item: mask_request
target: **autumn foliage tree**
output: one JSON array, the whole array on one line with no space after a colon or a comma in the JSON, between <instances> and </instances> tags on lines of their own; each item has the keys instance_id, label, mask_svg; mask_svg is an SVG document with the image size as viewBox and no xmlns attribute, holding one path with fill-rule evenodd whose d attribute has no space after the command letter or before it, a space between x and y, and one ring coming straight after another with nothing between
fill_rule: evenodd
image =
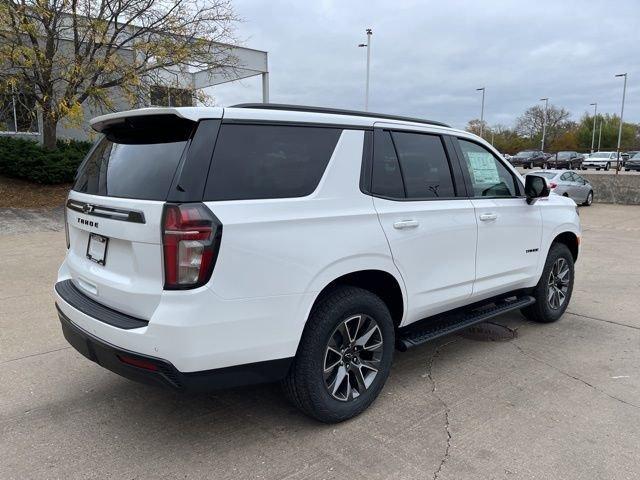
<instances>
[{"instance_id":1,"label":"autumn foliage tree","mask_svg":"<svg viewBox=\"0 0 640 480\"><path fill-rule=\"evenodd\" d=\"M164 72L193 68L225 70L234 68L236 60L227 45L232 39L234 25L237 19L228 0L1 0L0 5L0 93L23 92L33 95L42 115L44 147L54 149L56 144L56 127L59 121L66 118L81 115L83 102L87 102L110 109L110 90L117 89L134 104L139 95L149 95L142 87L162 77Z\"/></svg>"}]
</instances>

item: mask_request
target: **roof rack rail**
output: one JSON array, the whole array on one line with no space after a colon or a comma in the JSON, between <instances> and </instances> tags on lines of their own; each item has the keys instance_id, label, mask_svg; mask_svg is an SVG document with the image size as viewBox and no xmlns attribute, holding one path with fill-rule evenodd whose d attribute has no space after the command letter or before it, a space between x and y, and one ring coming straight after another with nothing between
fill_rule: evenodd
<instances>
[{"instance_id":1,"label":"roof rack rail","mask_svg":"<svg viewBox=\"0 0 640 480\"><path fill-rule=\"evenodd\" d=\"M426 124L446 127L451 128L447 124L440 122L417 118L395 115L361 111L310 106L267 103L241 103L243 104L232 105L231 108L246 108L272 110L283 110L303 112L320 113L366 117L376 117L386 119L403 121Z\"/></svg>"}]
</instances>

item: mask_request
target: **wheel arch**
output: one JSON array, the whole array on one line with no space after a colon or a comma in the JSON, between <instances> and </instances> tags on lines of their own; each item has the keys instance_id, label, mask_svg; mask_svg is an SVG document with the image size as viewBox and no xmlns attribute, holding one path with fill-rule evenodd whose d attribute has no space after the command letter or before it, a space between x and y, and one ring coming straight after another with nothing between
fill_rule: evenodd
<instances>
[{"instance_id":1,"label":"wheel arch","mask_svg":"<svg viewBox=\"0 0 640 480\"><path fill-rule=\"evenodd\" d=\"M580 241L578 235L571 231L565 231L555 236L551 243L551 244L558 243L563 244L567 246L571 252L574 262L578 260Z\"/></svg>"},{"instance_id":2,"label":"wheel arch","mask_svg":"<svg viewBox=\"0 0 640 480\"><path fill-rule=\"evenodd\" d=\"M403 282L393 274L385 270L377 269L367 269L345 273L335 278L326 284L317 294L311 307L307 319L319 301L333 290L343 285L359 287L369 291L379 296L389 309L395 326L398 327L401 323L404 317L406 309L406 296L403 286Z\"/></svg>"}]
</instances>

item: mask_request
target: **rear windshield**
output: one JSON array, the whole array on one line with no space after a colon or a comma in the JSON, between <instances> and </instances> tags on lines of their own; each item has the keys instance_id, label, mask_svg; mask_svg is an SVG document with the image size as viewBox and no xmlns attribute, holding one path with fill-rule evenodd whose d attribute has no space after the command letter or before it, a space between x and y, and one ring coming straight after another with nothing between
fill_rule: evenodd
<instances>
[{"instance_id":1,"label":"rear windshield","mask_svg":"<svg viewBox=\"0 0 640 480\"><path fill-rule=\"evenodd\" d=\"M341 129L333 128L297 126L223 124L220 129L205 190L205 200L236 200L299 197L311 194L317 186L333 153L341 133Z\"/></svg>"},{"instance_id":2,"label":"rear windshield","mask_svg":"<svg viewBox=\"0 0 640 480\"><path fill-rule=\"evenodd\" d=\"M544 177L548 179L552 179L558 174L554 172L537 172L531 175L541 176Z\"/></svg>"},{"instance_id":3,"label":"rear windshield","mask_svg":"<svg viewBox=\"0 0 640 480\"><path fill-rule=\"evenodd\" d=\"M165 200L167 196L174 175L187 142L183 141L167 143L143 144L126 144L112 142L105 137L101 139L89 154L79 169L73 190L83 193L105 196L154 200Z\"/></svg>"},{"instance_id":4,"label":"rear windshield","mask_svg":"<svg viewBox=\"0 0 640 480\"><path fill-rule=\"evenodd\" d=\"M96 143L79 168L73 190L83 193L105 196L151 200L166 200L174 175L195 125L193 122L170 115L148 115L137 117L129 117L118 120L105 128L105 135Z\"/></svg>"}]
</instances>

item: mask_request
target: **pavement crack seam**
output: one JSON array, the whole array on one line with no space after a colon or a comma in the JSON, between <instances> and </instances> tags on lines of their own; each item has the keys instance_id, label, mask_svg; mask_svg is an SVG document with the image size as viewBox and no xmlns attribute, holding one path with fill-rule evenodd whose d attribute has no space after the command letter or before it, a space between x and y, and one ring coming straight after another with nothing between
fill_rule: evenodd
<instances>
[{"instance_id":1,"label":"pavement crack seam","mask_svg":"<svg viewBox=\"0 0 640 480\"><path fill-rule=\"evenodd\" d=\"M580 382L603 395L604 395L616 401L635 408L640 408L640 406L617 397L580 378L565 371L527 352L515 342L512 342L515 348L523 355L552 369L570 378Z\"/></svg>"},{"instance_id":2,"label":"pavement crack seam","mask_svg":"<svg viewBox=\"0 0 640 480\"><path fill-rule=\"evenodd\" d=\"M433 377L433 366L436 358L444 347L456 342L458 340L452 340L436 347L430 359L427 373L427 377L431 383L432 389L431 391L441 403L445 409L445 425L444 425L447 436L445 451L442 457L439 465L433 475L433 480L437 480L445 464L449 457L452 437L450 430L450 417L449 419L450 409L447 403L437 392L437 388L436 383Z\"/></svg>"},{"instance_id":3,"label":"pavement crack seam","mask_svg":"<svg viewBox=\"0 0 640 480\"><path fill-rule=\"evenodd\" d=\"M0 362L0 366L1 365L8 363L17 361L28 358L44 355L64 350L71 348L70 346L65 346L67 347L63 347L43 352L36 353L27 355L24 356L11 359Z\"/></svg>"},{"instance_id":4,"label":"pavement crack seam","mask_svg":"<svg viewBox=\"0 0 640 480\"><path fill-rule=\"evenodd\" d=\"M640 330L640 327L635 326L621 323L613 321L581 314L575 313L568 311L565 313L583 318L586 318L592 320L616 325L633 329L638 330Z\"/></svg>"}]
</instances>

